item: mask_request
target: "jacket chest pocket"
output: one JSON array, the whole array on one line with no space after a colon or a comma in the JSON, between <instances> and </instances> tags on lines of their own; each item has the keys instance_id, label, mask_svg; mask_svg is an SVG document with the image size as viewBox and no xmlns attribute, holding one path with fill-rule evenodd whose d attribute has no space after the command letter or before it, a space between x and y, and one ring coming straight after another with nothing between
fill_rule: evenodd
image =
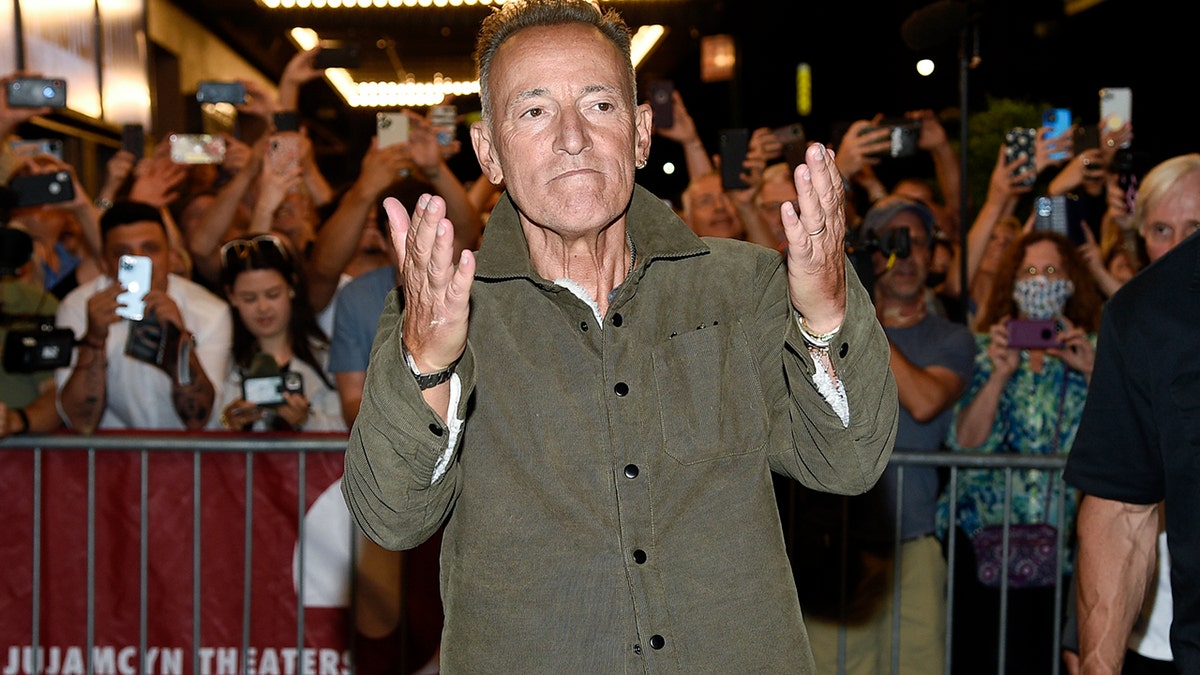
<instances>
[{"instance_id":1,"label":"jacket chest pocket","mask_svg":"<svg viewBox=\"0 0 1200 675\"><path fill-rule=\"evenodd\" d=\"M666 452L681 464L691 464L758 451L767 442L768 414L758 368L747 338L739 327L722 325L699 329L675 336L661 344L654 350L653 365Z\"/></svg>"}]
</instances>

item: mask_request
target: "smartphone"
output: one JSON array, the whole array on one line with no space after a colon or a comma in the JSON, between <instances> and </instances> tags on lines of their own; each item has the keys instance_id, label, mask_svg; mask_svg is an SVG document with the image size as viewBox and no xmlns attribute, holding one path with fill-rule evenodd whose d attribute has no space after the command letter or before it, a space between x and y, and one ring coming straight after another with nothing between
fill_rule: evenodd
<instances>
[{"instance_id":1,"label":"smartphone","mask_svg":"<svg viewBox=\"0 0 1200 675\"><path fill-rule=\"evenodd\" d=\"M1021 185L1031 186L1036 182L1035 161L1035 143L1038 130L1034 128L1015 127L1006 132L1005 141L1005 160L1007 164L1017 160L1022 160L1022 165L1017 167L1012 175L1015 177L1019 171L1027 169L1028 173Z\"/></svg>"},{"instance_id":2,"label":"smartphone","mask_svg":"<svg viewBox=\"0 0 1200 675\"><path fill-rule=\"evenodd\" d=\"M267 154L267 164L277 173L285 173L299 165L300 157L300 137L297 132L286 132L273 135L268 141Z\"/></svg>"},{"instance_id":3,"label":"smartphone","mask_svg":"<svg viewBox=\"0 0 1200 675\"><path fill-rule=\"evenodd\" d=\"M429 120L436 135L437 143L441 146L448 146L455 140L457 124L457 107L450 104L431 106Z\"/></svg>"},{"instance_id":4,"label":"smartphone","mask_svg":"<svg viewBox=\"0 0 1200 675\"><path fill-rule=\"evenodd\" d=\"M49 154L60 160L63 160L63 141L58 139L16 139L10 141L9 145L14 154L20 157L31 157L44 154Z\"/></svg>"},{"instance_id":5,"label":"smartphone","mask_svg":"<svg viewBox=\"0 0 1200 675\"><path fill-rule=\"evenodd\" d=\"M404 112L376 112L378 148L382 148L408 141L409 121Z\"/></svg>"},{"instance_id":6,"label":"smartphone","mask_svg":"<svg viewBox=\"0 0 1200 675\"><path fill-rule=\"evenodd\" d=\"M772 129L772 133L782 145L782 155L790 168L794 170L798 165L804 161L804 155L808 144L805 129L801 123L797 122Z\"/></svg>"},{"instance_id":7,"label":"smartphone","mask_svg":"<svg viewBox=\"0 0 1200 675\"><path fill-rule=\"evenodd\" d=\"M1087 237L1084 232L1083 211L1083 204L1076 195L1057 195L1052 197L1042 196L1035 201L1035 214L1034 229L1041 231L1053 231L1069 239L1074 245L1079 246L1087 242Z\"/></svg>"},{"instance_id":8,"label":"smartphone","mask_svg":"<svg viewBox=\"0 0 1200 675\"><path fill-rule=\"evenodd\" d=\"M741 179L740 175L743 171L743 163L748 151L750 132L748 128L738 128L736 129L726 129L719 132L719 153L722 178L722 185L725 190L732 190L745 189L751 187Z\"/></svg>"},{"instance_id":9,"label":"smartphone","mask_svg":"<svg viewBox=\"0 0 1200 675\"><path fill-rule=\"evenodd\" d=\"M241 82L233 81L203 81L198 84L196 95L196 100L200 103L216 103L223 102L235 104L241 104L246 102L246 92L245 87Z\"/></svg>"},{"instance_id":10,"label":"smartphone","mask_svg":"<svg viewBox=\"0 0 1200 675\"><path fill-rule=\"evenodd\" d=\"M1072 114L1069 108L1046 108L1042 114L1042 127L1051 127L1047 135L1047 139L1067 138L1071 132L1072 122ZM1072 155L1068 151L1058 151L1050 154L1049 158L1055 161L1066 160Z\"/></svg>"},{"instance_id":11,"label":"smartphone","mask_svg":"<svg viewBox=\"0 0 1200 675\"><path fill-rule=\"evenodd\" d=\"M143 124L127 124L122 127L122 149L128 151L137 159L141 159L144 155L145 136Z\"/></svg>"},{"instance_id":12,"label":"smartphone","mask_svg":"<svg viewBox=\"0 0 1200 675\"><path fill-rule=\"evenodd\" d=\"M361 62L361 46L355 42L331 40L325 40L320 42L320 48L313 60L313 67L317 69L338 68L357 68Z\"/></svg>"},{"instance_id":13,"label":"smartphone","mask_svg":"<svg viewBox=\"0 0 1200 675\"><path fill-rule=\"evenodd\" d=\"M152 275L152 260L145 256L123 255L119 257L117 279L124 290L116 297L119 304L115 312L120 316L135 321L140 321L144 318L145 310L144 297L150 288Z\"/></svg>"},{"instance_id":14,"label":"smartphone","mask_svg":"<svg viewBox=\"0 0 1200 675\"><path fill-rule=\"evenodd\" d=\"M1075 131L1074 148L1077 155L1087 150L1099 148L1099 130L1097 126L1089 124L1077 126Z\"/></svg>"},{"instance_id":15,"label":"smartphone","mask_svg":"<svg viewBox=\"0 0 1200 675\"><path fill-rule=\"evenodd\" d=\"M293 110L281 111L273 113L273 126L277 132L299 131L299 119L298 112Z\"/></svg>"},{"instance_id":16,"label":"smartphone","mask_svg":"<svg viewBox=\"0 0 1200 675\"><path fill-rule=\"evenodd\" d=\"M41 108L39 107L66 108L66 80L55 78L17 78L7 83L6 90L6 99L9 107Z\"/></svg>"},{"instance_id":17,"label":"smartphone","mask_svg":"<svg viewBox=\"0 0 1200 675\"><path fill-rule=\"evenodd\" d=\"M655 80L650 83L649 99L653 115L653 125L658 128L670 128L674 126L674 104L673 99L674 85L672 80Z\"/></svg>"},{"instance_id":18,"label":"smartphone","mask_svg":"<svg viewBox=\"0 0 1200 675\"><path fill-rule=\"evenodd\" d=\"M1106 130L1111 131L1118 130L1127 123L1131 121L1132 101L1132 93L1130 87L1106 87L1099 90L1099 119Z\"/></svg>"},{"instance_id":19,"label":"smartphone","mask_svg":"<svg viewBox=\"0 0 1200 675\"><path fill-rule=\"evenodd\" d=\"M171 161L180 164L219 164L224 161L226 146L223 137L206 134L171 134L169 138Z\"/></svg>"},{"instance_id":20,"label":"smartphone","mask_svg":"<svg viewBox=\"0 0 1200 675\"><path fill-rule=\"evenodd\" d=\"M1057 320L1012 319L1007 322L1009 337L1009 347L1017 349L1036 349L1061 348L1065 345L1059 338L1060 326Z\"/></svg>"},{"instance_id":21,"label":"smartphone","mask_svg":"<svg viewBox=\"0 0 1200 675\"><path fill-rule=\"evenodd\" d=\"M16 207L22 207L33 206L70 201L75 198L74 186L70 174L66 171L59 171L51 173L18 176L11 179L8 184L9 189L16 194Z\"/></svg>"}]
</instances>

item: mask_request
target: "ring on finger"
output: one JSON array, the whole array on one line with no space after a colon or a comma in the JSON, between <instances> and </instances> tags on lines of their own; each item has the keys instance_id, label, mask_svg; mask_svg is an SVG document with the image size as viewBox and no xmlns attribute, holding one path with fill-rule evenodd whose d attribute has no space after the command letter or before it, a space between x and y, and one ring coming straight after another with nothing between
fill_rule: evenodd
<instances>
[{"instance_id":1,"label":"ring on finger","mask_svg":"<svg viewBox=\"0 0 1200 675\"><path fill-rule=\"evenodd\" d=\"M821 234L825 231L826 227L824 224L818 230L806 233L811 237L814 237Z\"/></svg>"}]
</instances>

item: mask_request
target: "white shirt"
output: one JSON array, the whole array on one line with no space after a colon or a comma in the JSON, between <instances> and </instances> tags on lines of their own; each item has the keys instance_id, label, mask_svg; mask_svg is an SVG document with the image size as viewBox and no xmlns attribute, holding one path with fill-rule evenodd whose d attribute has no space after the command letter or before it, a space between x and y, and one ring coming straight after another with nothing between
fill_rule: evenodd
<instances>
[{"instance_id":1,"label":"white shirt","mask_svg":"<svg viewBox=\"0 0 1200 675\"><path fill-rule=\"evenodd\" d=\"M170 377L157 366L124 355L131 323L124 319L110 326L106 344L107 367L106 372L105 408L98 427L102 429L185 429L172 402ZM215 398L219 399L219 392L228 372L232 345L232 322L229 304L199 284L171 273L168 278L168 294L178 306L185 326L195 337L195 350L202 368L215 389ZM114 283L108 276L100 276L70 292L60 303L56 319L57 326L72 329L77 339L83 339L87 329L87 302L90 297ZM75 352L70 366L58 369L54 375L60 393L73 372L77 357ZM214 400L214 409L205 427L212 429L221 428Z\"/></svg>"}]
</instances>

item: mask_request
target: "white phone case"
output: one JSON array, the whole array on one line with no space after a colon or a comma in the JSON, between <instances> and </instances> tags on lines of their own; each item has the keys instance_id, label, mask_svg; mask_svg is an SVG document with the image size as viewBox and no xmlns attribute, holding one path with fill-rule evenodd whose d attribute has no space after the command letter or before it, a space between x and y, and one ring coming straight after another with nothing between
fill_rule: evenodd
<instances>
[{"instance_id":1,"label":"white phone case","mask_svg":"<svg viewBox=\"0 0 1200 675\"><path fill-rule=\"evenodd\" d=\"M1119 130L1126 123L1131 121L1132 93L1129 87L1107 87L1100 90L1099 95L1099 108L1100 120L1106 124L1105 129L1111 131Z\"/></svg>"},{"instance_id":2,"label":"white phone case","mask_svg":"<svg viewBox=\"0 0 1200 675\"><path fill-rule=\"evenodd\" d=\"M145 309L144 296L150 289L152 273L152 261L149 257L141 256L124 255L119 258L118 281L124 289L116 298L120 305L115 312L120 316L135 321L141 321L144 317Z\"/></svg>"},{"instance_id":3,"label":"white phone case","mask_svg":"<svg viewBox=\"0 0 1200 675\"><path fill-rule=\"evenodd\" d=\"M378 148L384 148L399 143L408 142L409 124L407 116L402 112L378 112L376 116L377 122L377 130Z\"/></svg>"}]
</instances>

